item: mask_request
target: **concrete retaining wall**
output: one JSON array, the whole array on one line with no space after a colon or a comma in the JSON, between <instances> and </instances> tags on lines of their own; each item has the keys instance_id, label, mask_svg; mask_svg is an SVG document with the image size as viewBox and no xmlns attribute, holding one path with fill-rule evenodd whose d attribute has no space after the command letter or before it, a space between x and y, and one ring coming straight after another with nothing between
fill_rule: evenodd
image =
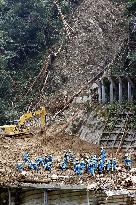
<instances>
[{"instance_id":1,"label":"concrete retaining wall","mask_svg":"<svg viewBox=\"0 0 136 205\"><path fill-rule=\"evenodd\" d=\"M4 192L0 191L0 205L136 205L136 196L132 197L131 197L127 195L116 195L108 197L105 193L101 192L86 191L80 190L76 191L68 190L58 190L54 191L48 190L49 191L40 190L34 189L36 190L23 190L21 191L15 190L11 192L11 201L9 204L8 198L8 194Z\"/></svg>"},{"instance_id":2,"label":"concrete retaining wall","mask_svg":"<svg viewBox=\"0 0 136 205\"><path fill-rule=\"evenodd\" d=\"M19 195L19 205L44 205L44 192L40 190L32 190L30 191L22 191Z\"/></svg>"},{"instance_id":3,"label":"concrete retaining wall","mask_svg":"<svg viewBox=\"0 0 136 205\"><path fill-rule=\"evenodd\" d=\"M48 205L87 205L87 197L86 192L80 191L53 191L48 193Z\"/></svg>"}]
</instances>

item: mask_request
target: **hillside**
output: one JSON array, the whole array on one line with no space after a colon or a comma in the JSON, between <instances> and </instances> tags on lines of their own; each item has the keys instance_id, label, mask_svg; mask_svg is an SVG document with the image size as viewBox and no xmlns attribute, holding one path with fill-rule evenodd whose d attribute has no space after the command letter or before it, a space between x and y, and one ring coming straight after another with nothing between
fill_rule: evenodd
<instances>
[{"instance_id":1,"label":"hillside","mask_svg":"<svg viewBox=\"0 0 136 205\"><path fill-rule=\"evenodd\" d=\"M79 89L81 85L85 84L90 78L96 74L101 70L109 63L114 59L115 55L119 52L120 48L124 41L127 36L126 29L127 22L123 14L124 12L125 5L113 1L107 0L95 1L87 0L83 0L73 13L68 22L71 27L74 31L74 33L70 32L72 33L66 39L66 41L59 56L56 59L50 71L47 85L44 90L46 95L47 96L51 94L55 96L59 94L64 95L71 95L75 91Z\"/></svg>"},{"instance_id":2,"label":"hillside","mask_svg":"<svg viewBox=\"0 0 136 205\"><path fill-rule=\"evenodd\" d=\"M60 7L65 19L69 26L69 33L66 33L63 19L59 12L57 7L49 1L42 5L35 1L35 6L33 7L31 2L25 2L25 7L21 8L22 4L18 7L17 2L9 3L5 4L2 11L3 16L2 27L3 31L2 46L3 48L2 53L1 66L2 70L0 78L1 82L1 90L0 94L1 102L0 106L1 120L5 117L12 115L17 117L18 113L26 111L31 103L31 109L33 109L35 104L43 102L46 106L50 107L53 99L60 98L70 97L73 92L78 90L80 86L85 84L89 79L101 70L114 59L116 54L120 49L127 35L127 22L124 15L125 5L123 2L105 0L97 1L86 0L82 1L70 1L68 5L73 6L68 13L65 11L67 2L60 1ZM62 48L51 65L48 69L48 76L47 73L46 68L44 69L48 55L57 50L62 43ZM38 75L43 67L42 75L37 79ZM36 82L31 91L31 87L36 80ZM12 19L9 18L11 12L12 16ZM13 22L17 22L15 27ZM50 36L47 30L51 32ZM27 93L28 90L32 92Z\"/></svg>"},{"instance_id":3,"label":"hillside","mask_svg":"<svg viewBox=\"0 0 136 205\"><path fill-rule=\"evenodd\" d=\"M40 5L41 10L39 11L39 3L34 4L34 12L31 11L32 2L25 2L30 4L30 11L27 11L23 17L23 26L29 30L28 33L23 30L22 34L30 34L24 46L25 37L22 44L26 49L19 50L6 67L2 71L2 73L6 71L13 74L11 83L3 80L1 84L2 87L0 95L1 104L0 111L0 119L6 117L9 121L12 114L18 119L18 116L25 112L38 110L40 106L45 106L48 110L46 121L45 129L40 133L36 125L40 123L35 114L30 114L34 120L34 126L26 120L26 123L20 125L19 129L26 126L31 126L33 136L29 135L8 136L4 135L0 135L0 186L5 187L9 187L13 186L18 187L24 183L41 184L66 184L91 186L93 182L96 189L101 188L107 190L112 190L132 188L136 187L135 173L136 173L135 167L130 173L127 169L132 167L124 164L124 153L121 149L122 143L130 128L135 132L135 122L131 119L128 126L127 118L130 118L127 112L126 112L124 121L124 108L121 115L116 116L119 111L108 104L111 111L114 115L107 112L108 106L98 102L98 94L96 85L88 84L89 80L101 72L107 65L111 64L111 68L113 64L120 63L120 55L123 51L127 39L128 41L128 19L124 14L126 6L124 2L109 0L82 0L75 3L71 12L65 12L63 17L63 7L56 7L57 3L65 3L61 1L56 2L46 1L48 7L44 3ZM60 165L66 152L73 153L73 162L66 162L68 167L62 171ZM106 156L102 161L103 155L99 148L100 140L104 140L106 149L109 141L113 140L113 145L106 152ZM46 20L46 12L44 13L45 7L48 11L52 7L53 14L44 25L37 20L42 10L43 19ZM110 133L108 137L102 136L104 128L106 132L119 131L119 125L123 133L119 140L118 139L118 133L114 140ZM30 35L35 31L41 43L42 50L35 50L39 45L37 39L33 43L34 37ZM51 170L47 169L48 162L47 155L53 156L53 161L48 161L52 163ZM8 11L18 12L19 4L14 9L14 3ZM77 92L86 85L88 85L74 98L70 99ZM29 152L30 160L27 161L22 157ZM131 152L133 161L135 161L135 147ZM131 89L130 81L126 81L127 88ZM49 35L56 32L57 39ZM44 35L47 31L50 27L53 31L48 31L48 36ZM32 22L35 28L28 29ZM120 118L121 124L115 123L118 119L116 118ZM92 174L91 165L94 169L94 164L96 169ZM118 142L116 151L114 145L117 140ZM67 24L68 32L63 28ZM133 140L135 145L135 136L132 135ZM41 30L48 25L47 30ZM28 44L31 38L33 44ZM42 157L42 162L36 162ZM37 34L37 27L41 29ZM25 55L29 53L30 59ZM111 85L108 81L109 91ZM18 20L22 19L21 13ZM47 41L48 47L44 48ZM35 53L40 52L40 57ZM27 63L23 64L26 57ZM35 45L37 46L35 49L31 48ZM84 160L84 168L81 167ZM113 160L115 165L113 170ZM110 170L107 169L110 164ZM80 167L80 170L74 170ZM36 20L37 26L34 25ZM59 33L63 34L58 37ZM11 69L12 65L16 66ZM9 90L6 88L8 84ZM71 5L71 0L68 4ZM119 88L117 79L117 85Z\"/></svg>"}]
</instances>

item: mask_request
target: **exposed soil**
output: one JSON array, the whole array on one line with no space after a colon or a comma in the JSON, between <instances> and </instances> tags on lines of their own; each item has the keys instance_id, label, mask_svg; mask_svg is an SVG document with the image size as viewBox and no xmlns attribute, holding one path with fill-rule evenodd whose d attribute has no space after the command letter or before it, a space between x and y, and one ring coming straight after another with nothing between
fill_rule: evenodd
<instances>
[{"instance_id":1,"label":"exposed soil","mask_svg":"<svg viewBox=\"0 0 136 205\"><path fill-rule=\"evenodd\" d=\"M127 171L124 167L122 163L123 154L124 153L120 152L117 157L117 161L120 168L117 172L109 174L110 173L104 173L100 175L97 173L93 178L89 173L84 172L82 177L75 174L73 170L73 165L69 166L68 170L62 171L60 170L58 164L63 160L64 152L70 149L74 154L77 159L81 159L81 157L86 157L95 154L100 155L100 150L99 146L84 141L80 139L76 136L71 136L64 134L52 135L48 135L44 133L32 136L8 137L0 137L0 148L1 146L0 155L0 186L5 186L18 185L22 182L27 183L33 183L60 184L72 184L70 185L79 184L83 184L87 186L95 186L91 188L100 188L110 190L124 188L134 188L136 184L135 174L136 170L131 173ZM31 161L34 161L37 157L46 155L51 154L53 155L53 167L51 171L52 172L46 171L41 168L38 172L36 171L29 170L27 166L24 169L23 173L19 172L16 167L16 163L22 162L22 157L24 152L28 152L30 156ZM113 152L113 157L116 150L107 150L107 155L109 158Z\"/></svg>"},{"instance_id":2,"label":"exposed soil","mask_svg":"<svg viewBox=\"0 0 136 205\"><path fill-rule=\"evenodd\" d=\"M80 158L82 154L94 154L94 153L98 154L99 152L99 147L91 144L82 140L75 136L61 135L54 136L52 135L41 134L29 137L23 136L17 137L1 137L0 140L0 148L1 146L0 153L0 183L4 182L5 183L11 182L15 183L20 178L20 174L16 168L16 163L22 161L22 157L24 153L24 152L28 152L30 154L31 160L33 160L37 157L52 154L54 159L57 160L64 157L63 156L64 150L68 151L69 149L75 153L76 157ZM41 177L43 180L47 178L47 175L46 177L42 178L45 176L45 172L41 174L41 172L38 174L31 171L29 171L30 176L26 178L29 178L31 181L35 176L38 181ZM56 175L56 170L52 170L54 171L50 174L55 173Z\"/></svg>"},{"instance_id":3,"label":"exposed soil","mask_svg":"<svg viewBox=\"0 0 136 205\"><path fill-rule=\"evenodd\" d=\"M110 62L114 59L114 57L118 52L127 35L126 29L127 25L127 21L124 16L125 4L116 2L109 0L83 0L77 7L73 12L69 18L68 22L71 27L74 30L74 34L73 31L66 40L61 52L57 57L51 69L47 85L45 89L45 93L47 94L47 101L51 102L49 96L52 93L51 97L56 98L61 96L61 99L67 93L68 96L72 96L74 91L75 92L79 90L81 86L85 84L86 82L100 71Z\"/></svg>"}]
</instances>

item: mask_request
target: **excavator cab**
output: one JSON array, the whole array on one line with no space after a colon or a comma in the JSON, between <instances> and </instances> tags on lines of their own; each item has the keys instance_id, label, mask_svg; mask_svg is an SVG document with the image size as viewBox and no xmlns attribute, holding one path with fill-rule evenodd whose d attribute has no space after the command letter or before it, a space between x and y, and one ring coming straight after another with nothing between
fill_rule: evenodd
<instances>
[{"instance_id":1,"label":"excavator cab","mask_svg":"<svg viewBox=\"0 0 136 205\"><path fill-rule=\"evenodd\" d=\"M45 108L46 107L41 107L38 111L32 112L28 112L22 115L18 121L17 119L15 124L14 122L14 125L6 125L0 126L0 134L10 136L24 134L30 134L33 129L38 129L43 130L43 129L45 125L46 118L47 112Z\"/></svg>"}]
</instances>

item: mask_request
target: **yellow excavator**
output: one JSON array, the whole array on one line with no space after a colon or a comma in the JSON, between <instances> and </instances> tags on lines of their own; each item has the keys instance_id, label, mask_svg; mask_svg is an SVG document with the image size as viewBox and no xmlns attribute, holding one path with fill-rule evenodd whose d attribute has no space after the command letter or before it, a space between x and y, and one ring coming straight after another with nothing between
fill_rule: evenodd
<instances>
[{"instance_id":1,"label":"yellow excavator","mask_svg":"<svg viewBox=\"0 0 136 205\"><path fill-rule=\"evenodd\" d=\"M32 129L38 127L36 128L40 128L42 131L45 125L46 118L47 112L45 108L46 107L41 107L38 111L32 112L28 112L22 115L18 121L17 119L17 124L11 125L6 125L0 126L0 134L10 136L24 134L30 134Z\"/></svg>"}]
</instances>

